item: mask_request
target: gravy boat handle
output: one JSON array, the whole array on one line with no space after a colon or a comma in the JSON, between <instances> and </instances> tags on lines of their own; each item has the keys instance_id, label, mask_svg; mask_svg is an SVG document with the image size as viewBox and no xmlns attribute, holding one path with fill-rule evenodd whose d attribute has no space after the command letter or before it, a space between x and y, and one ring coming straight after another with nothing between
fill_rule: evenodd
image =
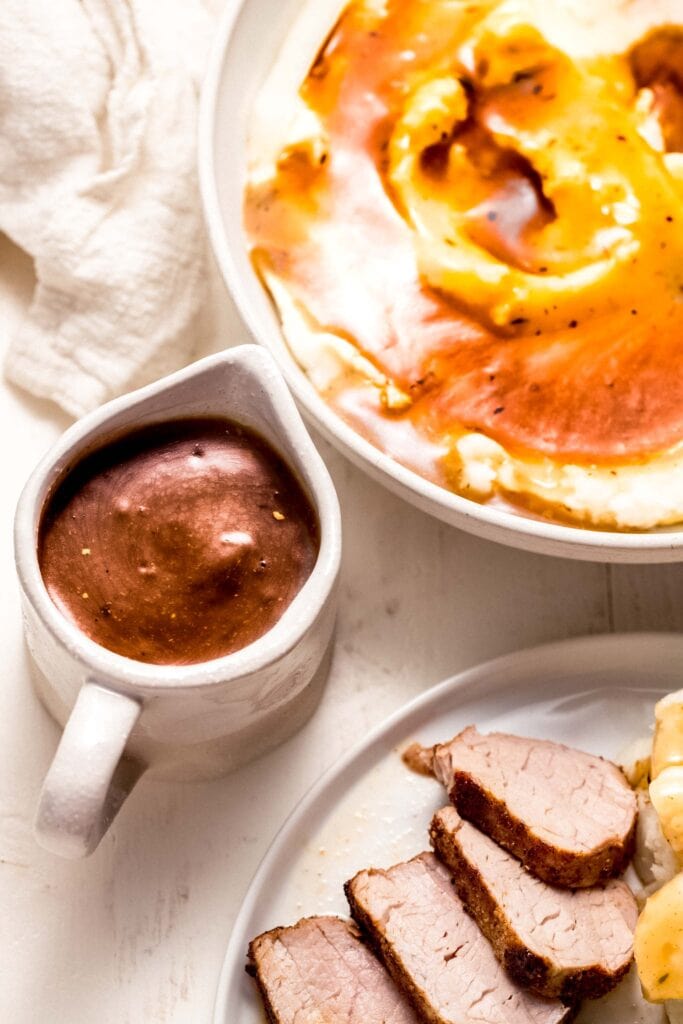
<instances>
[{"instance_id":1,"label":"gravy boat handle","mask_svg":"<svg viewBox=\"0 0 683 1024\"><path fill-rule=\"evenodd\" d=\"M35 823L36 839L42 847L61 856L74 859L87 856L94 851L126 798L145 769L143 765L124 756L125 746L143 708L137 700L90 680L81 688L42 788Z\"/></svg>"}]
</instances>

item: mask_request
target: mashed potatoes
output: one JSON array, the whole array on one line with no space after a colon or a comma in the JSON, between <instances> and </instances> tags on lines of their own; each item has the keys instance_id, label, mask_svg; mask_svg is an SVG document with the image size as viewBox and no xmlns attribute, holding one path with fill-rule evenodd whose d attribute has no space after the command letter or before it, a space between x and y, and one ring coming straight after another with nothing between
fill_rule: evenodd
<instances>
[{"instance_id":1,"label":"mashed potatoes","mask_svg":"<svg viewBox=\"0 0 683 1024\"><path fill-rule=\"evenodd\" d=\"M679 0L484 0L467 4L461 0L355 0L344 12L316 57L316 48L338 10L315 5L301 18L257 103L245 212L254 263L277 304L291 349L320 392L357 429L401 461L463 495L482 501L503 498L525 510L580 524L642 530L683 520L683 166L683 30Z\"/></svg>"}]
</instances>

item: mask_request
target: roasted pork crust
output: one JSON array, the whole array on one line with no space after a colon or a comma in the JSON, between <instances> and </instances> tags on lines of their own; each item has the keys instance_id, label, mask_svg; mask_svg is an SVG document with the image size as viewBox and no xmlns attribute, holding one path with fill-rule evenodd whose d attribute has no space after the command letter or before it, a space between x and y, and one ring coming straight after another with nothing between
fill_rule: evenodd
<instances>
[{"instance_id":1,"label":"roasted pork crust","mask_svg":"<svg viewBox=\"0 0 683 1024\"><path fill-rule=\"evenodd\" d=\"M428 777L435 778L434 765L434 759L436 747L424 747L417 742L413 742L404 750L401 756L404 764L414 773Z\"/></svg>"},{"instance_id":2,"label":"roasted pork crust","mask_svg":"<svg viewBox=\"0 0 683 1024\"><path fill-rule=\"evenodd\" d=\"M554 846L550 846L533 833L524 822L511 814L505 803L483 787L467 772L456 769L449 797L452 804L463 818L470 821L523 863L532 874L551 885L567 888L585 888L597 885L623 873L633 856L635 840L636 819L625 840L610 842L586 854L566 851Z\"/></svg>"},{"instance_id":3,"label":"roasted pork crust","mask_svg":"<svg viewBox=\"0 0 683 1024\"><path fill-rule=\"evenodd\" d=\"M423 990L417 986L406 972L401 961L396 955L387 941L381 928L355 899L354 892L354 881L359 876L356 876L344 884L344 889L352 916L359 926L367 944L383 963L397 985L411 1003L426 1024L453 1024L434 1012ZM569 1024L574 1020L578 1007L568 1006L565 1016L561 1020L560 1024ZM374 868L358 874L375 874Z\"/></svg>"},{"instance_id":4,"label":"roasted pork crust","mask_svg":"<svg viewBox=\"0 0 683 1024\"><path fill-rule=\"evenodd\" d=\"M575 1004L583 998L598 998L614 988L630 968L631 960L617 972L609 972L599 965L583 970L561 972L548 960L534 953L523 944L479 874L469 861L462 855L450 832L444 828L437 814L432 821L430 828L430 839L436 853L453 874L453 884L459 896L483 933L491 944L498 959L518 984L541 995L558 998L568 1004Z\"/></svg>"}]
</instances>

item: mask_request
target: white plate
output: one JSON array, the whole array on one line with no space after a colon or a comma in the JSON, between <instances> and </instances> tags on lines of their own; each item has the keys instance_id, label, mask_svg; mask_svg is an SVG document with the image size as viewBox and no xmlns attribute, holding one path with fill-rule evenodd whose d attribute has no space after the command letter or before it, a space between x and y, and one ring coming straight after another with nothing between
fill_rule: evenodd
<instances>
[{"instance_id":1,"label":"white plate","mask_svg":"<svg viewBox=\"0 0 683 1024\"><path fill-rule=\"evenodd\" d=\"M484 731L497 730L558 740L607 757L616 757L632 741L648 732L654 703L660 695L683 686L683 636L674 634L629 634L574 639L504 656L462 673L433 688L398 712L330 770L312 789L285 824L261 864L246 895L231 936L217 993L214 1024L263 1024L264 1018L253 982L244 972L247 943L262 931L318 913L349 915L341 885L360 869L371 866L386 867L428 848L427 827L432 813L446 802L442 788L432 780L412 773L402 764L398 751L409 739L431 744L449 738L466 725L474 722Z\"/></svg>"},{"instance_id":2,"label":"white plate","mask_svg":"<svg viewBox=\"0 0 683 1024\"><path fill-rule=\"evenodd\" d=\"M512 512L472 502L419 476L373 446L342 420L320 396L291 355L282 335L279 320L251 265L242 224L242 205L245 176L247 127L254 100L300 8L307 2L316 39L322 41L343 4L342 0L229 0L215 43L203 91L200 125L199 166L203 203L212 245L225 282L253 337L272 352L305 415L325 437L374 478L422 510L478 536L535 552L603 562L666 562L683 560L683 532L680 528L656 530L644 533L621 533L582 529L538 521Z\"/></svg>"}]
</instances>

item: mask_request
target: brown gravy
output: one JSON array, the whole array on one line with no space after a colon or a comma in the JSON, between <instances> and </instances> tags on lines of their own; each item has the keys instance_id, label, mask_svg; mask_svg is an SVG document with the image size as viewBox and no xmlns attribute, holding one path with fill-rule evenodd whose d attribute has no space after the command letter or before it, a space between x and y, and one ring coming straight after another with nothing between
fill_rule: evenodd
<instances>
[{"instance_id":1,"label":"brown gravy","mask_svg":"<svg viewBox=\"0 0 683 1024\"><path fill-rule=\"evenodd\" d=\"M548 457L581 465L625 463L670 449L683 438L683 323L680 203L665 171L655 170L661 160L631 128L633 95L625 87L613 111L614 124L593 114L590 99L577 93L572 75L562 78L565 57L551 49L533 74L522 67L504 88L473 83L457 54L469 53L469 35L492 4L398 0L382 6L358 2L347 5L300 88L300 97L320 121L325 150L320 156L307 139L282 151L271 179L256 175L245 195L245 224L257 273L278 279L309 317L314 330L329 331L348 341L411 399L404 409L385 409L373 387L361 416L347 399L350 374L324 395L347 421L386 452L385 438L406 421L424 441L447 442L462 431L481 431L517 457ZM389 175L392 138L413 82L460 73L473 89L470 116L442 143L424 149L422 190L445 209L460 209L448 168L449 154L462 147L475 174L466 228L470 240L502 262L534 273L540 282L553 267L560 277L581 249L578 239L585 215L576 207L556 216L537 169L518 152L491 144L497 125L515 123L523 131L543 125L553 147L574 123L590 134L594 167L609 168L625 143L632 156L631 178L639 191L638 253L630 263L633 288L596 313L578 288L565 322L545 324L549 310L494 327L460 296L429 284L415 258L415 227L402 206ZM608 94L630 58L636 85L651 88L667 148L673 152L683 137L683 105L680 69L683 35L680 25L661 28L629 54L613 55L592 72ZM558 244L542 241L544 228L556 221ZM661 187L638 175L640 165L652 169ZM438 468L423 475L444 483Z\"/></svg>"},{"instance_id":2,"label":"brown gravy","mask_svg":"<svg viewBox=\"0 0 683 1024\"><path fill-rule=\"evenodd\" d=\"M229 654L258 639L276 623L313 570L319 546L319 531L315 513L290 469L261 437L225 419L184 419L155 425L119 437L79 461L61 480L44 508L39 530L38 553L42 575L52 600L87 636L104 647L135 660L157 664L194 664Z\"/></svg>"}]
</instances>

